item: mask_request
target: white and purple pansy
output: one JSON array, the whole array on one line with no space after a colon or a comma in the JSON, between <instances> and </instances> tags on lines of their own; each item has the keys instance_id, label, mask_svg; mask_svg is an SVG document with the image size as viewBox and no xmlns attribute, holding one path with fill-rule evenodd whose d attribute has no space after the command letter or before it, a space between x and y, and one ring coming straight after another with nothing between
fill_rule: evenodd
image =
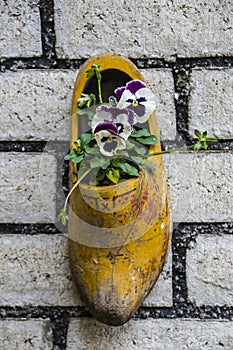
<instances>
[{"instance_id":1,"label":"white and purple pansy","mask_svg":"<svg viewBox=\"0 0 233 350\"><path fill-rule=\"evenodd\" d=\"M106 156L111 156L116 154L117 150L124 149L126 148L126 141L132 132L135 119L133 111L129 109L121 109L116 107L110 106L98 106L92 122L92 131L102 154Z\"/></svg>"},{"instance_id":2,"label":"white and purple pansy","mask_svg":"<svg viewBox=\"0 0 233 350\"><path fill-rule=\"evenodd\" d=\"M116 127L111 123L104 122L99 124L98 124L96 128L95 129L94 135L98 145L102 154L106 156L112 156L116 154L117 150L124 149L125 149L126 145L125 139L121 137Z\"/></svg>"},{"instance_id":3,"label":"white and purple pansy","mask_svg":"<svg viewBox=\"0 0 233 350\"><path fill-rule=\"evenodd\" d=\"M153 111L155 110L156 106L155 96L151 90L147 88L145 83L139 80L131 80L123 87L117 88L115 91L116 97L117 107L122 108L128 108L134 111L138 123L143 123L148 120Z\"/></svg>"}]
</instances>

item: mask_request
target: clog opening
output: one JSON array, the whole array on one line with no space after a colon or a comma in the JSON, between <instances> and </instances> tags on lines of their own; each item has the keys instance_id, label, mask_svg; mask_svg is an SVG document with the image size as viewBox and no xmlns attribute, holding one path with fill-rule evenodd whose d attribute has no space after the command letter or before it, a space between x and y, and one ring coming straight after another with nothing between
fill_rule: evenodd
<instances>
[{"instance_id":1,"label":"clog opening","mask_svg":"<svg viewBox=\"0 0 233 350\"><path fill-rule=\"evenodd\" d=\"M123 86L129 81L133 79L127 74L117 69L109 69L101 71L102 79L101 83L102 87L102 97L104 102L108 102L109 95L110 96L114 96L114 90L119 87ZM96 76L94 76L89 79L85 85L84 90L83 92L88 94L93 93L98 97L98 89L97 80Z\"/></svg>"}]
</instances>

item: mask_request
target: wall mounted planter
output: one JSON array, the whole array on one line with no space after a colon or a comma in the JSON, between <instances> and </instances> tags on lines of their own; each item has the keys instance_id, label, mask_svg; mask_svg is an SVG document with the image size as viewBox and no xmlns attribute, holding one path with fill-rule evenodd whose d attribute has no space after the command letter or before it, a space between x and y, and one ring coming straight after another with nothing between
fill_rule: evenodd
<instances>
[{"instance_id":1,"label":"wall mounted planter","mask_svg":"<svg viewBox=\"0 0 233 350\"><path fill-rule=\"evenodd\" d=\"M69 220L69 246L70 262L73 278L83 301L90 312L97 320L110 325L120 325L128 321L142 303L156 281L163 267L167 254L171 237L170 206L163 164L162 155L150 157L150 170L141 170L141 177L124 180L115 185L91 186L82 182L70 197ZM92 57L81 68L75 83L72 107L72 144L88 127L83 117L77 117L77 102L83 92L88 93L97 92L97 82L95 77L87 78L85 73L94 64L101 65L103 100L112 95L115 89L133 79L145 80L137 68L128 60L120 56L111 54L104 54ZM152 134L159 135L154 112L145 125ZM75 184L78 178L76 164L70 163L70 188ZM155 145L150 146L150 152L156 152L160 150L160 141Z\"/></svg>"}]
</instances>

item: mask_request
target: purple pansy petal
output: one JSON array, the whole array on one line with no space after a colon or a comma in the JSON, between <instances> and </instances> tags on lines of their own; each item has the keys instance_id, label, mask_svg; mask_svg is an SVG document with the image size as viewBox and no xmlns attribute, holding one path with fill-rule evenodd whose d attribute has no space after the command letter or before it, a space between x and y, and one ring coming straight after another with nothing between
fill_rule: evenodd
<instances>
[{"instance_id":1,"label":"purple pansy petal","mask_svg":"<svg viewBox=\"0 0 233 350\"><path fill-rule=\"evenodd\" d=\"M124 91L127 90L131 92L133 94L135 94L139 89L147 87L146 86L146 84L140 80L132 80L128 82L127 81L126 86L120 87L116 89L115 89L114 93L116 94L116 99L118 103Z\"/></svg>"},{"instance_id":2,"label":"purple pansy petal","mask_svg":"<svg viewBox=\"0 0 233 350\"><path fill-rule=\"evenodd\" d=\"M119 134L117 127L113 124L109 122L105 122L98 124L95 129L93 134L97 133L102 130L107 130L112 133L116 135L120 135Z\"/></svg>"},{"instance_id":3,"label":"purple pansy petal","mask_svg":"<svg viewBox=\"0 0 233 350\"><path fill-rule=\"evenodd\" d=\"M116 100L118 103L120 99L122 94L125 90L125 87L122 87L115 89L114 92L116 96Z\"/></svg>"},{"instance_id":4,"label":"purple pansy petal","mask_svg":"<svg viewBox=\"0 0 233 350\"><path fill-rule=\"evenodd\" d=\"M140 80L131 80L133 81L129 81L126 85L126 89L130 91L134 96L135 94L139 89L147 87L146 86L146 84Z\"/></svg>"},{"instance_id":5,"label":"purple pansy petal","mask_svg":"<svg viewBox=\"0 0 233 350\"><path fill-rule=\"evenodd\" d=\"M106 106L99 106L98 108L97 106L96 112L93 118L92 123L92 131L94 132L95 129L97 125L105 121L108 122L106 121L112 122L112 117L111 112L105 109L102 108Z\"/></svg>"},{"instance_id":6,"label":"purple pansy petal","mask_svg":"<svg viewBox=\"0 0 233 350\"><path fill-rule=\"evenodd\" d=\"M146 112L146 107L144 105L140 104L136 105L138 106L133 106L132 104L127 108L129 108L140 118L144 116ZM137 121L139 121L138 117L137 119Z\"/></svg>"},{"instance_id":7,"label":"purple pansy petal","mask_svg":"<svg viewBox=\"0 0 233 350\"><path fill-rule=\"evenodd\" d=\"M128 119L129 123L131 126L132 128L134 124L135 124L136 120L134 113L133 114L131 110L128 110Z\"/></svg>"}]
</instances>

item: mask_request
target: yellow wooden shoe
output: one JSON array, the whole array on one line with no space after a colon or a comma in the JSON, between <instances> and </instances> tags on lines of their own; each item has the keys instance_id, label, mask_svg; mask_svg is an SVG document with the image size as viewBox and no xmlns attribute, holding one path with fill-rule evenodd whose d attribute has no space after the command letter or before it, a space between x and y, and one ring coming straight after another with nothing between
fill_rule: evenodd
<instances>
[{"instance_id":1,"label":"yellow wooden shoe","mask_svg":"<svg viewBox=\"0 0 233 350\"><path fill-rule=\"evenodd\" d=\"M73 278L83 301L90 312L97 320L110 325L120 325L128 321L142 303L156 281L163 267L167 254L171 237L170 205L162 158L159 154L158 156L150 157L151 170L141 170L140 177L121 181L117 185L103 186L93 186L83 183L73 192L70 198L69 219L69 248L70 262ZM97 92L97 80L93 77L88 79L85 72L94 64L101 65L103 100L114 94L114 89L125 84L132 79L145 80L140 72L132 62L120 56L111 54L102 54L91 58L81 68L75 83L72 106L72 144L82 132L89 129L81 117L77 118L77 102L83 92L88 93ZM159 135L154 112L149 119L146 126L152 135ZM70 188L77 182L77 169L73 162L70 166ZM150 146L150 153L160 151L160 141L156 145Z\"/></svg>"}]
</instances>

